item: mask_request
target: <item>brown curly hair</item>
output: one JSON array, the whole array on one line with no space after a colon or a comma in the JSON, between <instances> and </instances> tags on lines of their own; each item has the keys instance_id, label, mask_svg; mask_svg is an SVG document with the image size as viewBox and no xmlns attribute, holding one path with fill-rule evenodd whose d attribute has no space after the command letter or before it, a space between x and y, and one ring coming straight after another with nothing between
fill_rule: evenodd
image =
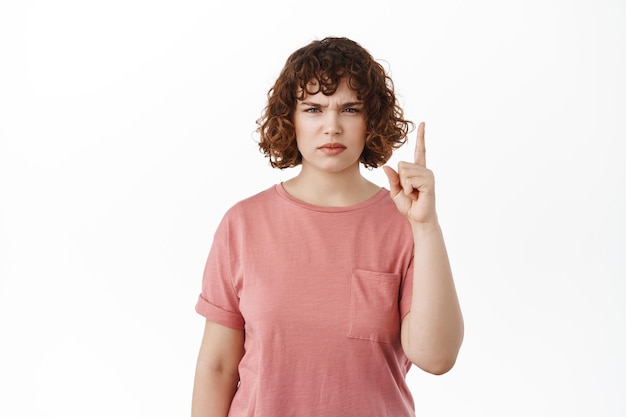
<instances>
[{"instance_id":1,"label":"brown curly hair","mask_svg":"<svg viewBox=\"0 0 626 417\"><path fill-rule=\"evenodd\" d=\"M388 161L394 150L406 142L406 137L413 123L403 118L403 112L395 96L393 82L380 63L374 60L370 53L357 43L345 37L328 37L321 40L316 40L294 52L288 59L273 87L268 91L268 101L261 117L257 122L257 131L260 135L259 146L262 153L269 158L272 167L283 169L301 164L302 156L297 148L293 116L298 100L303 100L306 94L313 95L320 91L325 95L332 95L342 80L346 79L348 86L356 92L358 99L363 101L366 120L366 133L365 146L359 161L369 168L377 168ZM310 86L317 86L317 91L309 91Z\"/></svg>"}]
</instances>

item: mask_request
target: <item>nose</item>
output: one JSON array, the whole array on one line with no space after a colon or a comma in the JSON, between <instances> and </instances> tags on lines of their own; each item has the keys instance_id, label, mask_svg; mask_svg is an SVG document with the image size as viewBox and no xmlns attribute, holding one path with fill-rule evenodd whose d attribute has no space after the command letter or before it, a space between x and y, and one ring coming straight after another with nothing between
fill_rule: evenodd
<instances>
[{"instance_id":1,"label":"nose","mask_svg":"<svg viewBox=\"0 0 626 417\"><path fill-rule=\"evenodd\" d=\"M341 127L338 115L334 112L328 112L327 117L325 121L326 126L324 132L329 135L336 135L341 133Z\"/></svg>"}]
</instances>

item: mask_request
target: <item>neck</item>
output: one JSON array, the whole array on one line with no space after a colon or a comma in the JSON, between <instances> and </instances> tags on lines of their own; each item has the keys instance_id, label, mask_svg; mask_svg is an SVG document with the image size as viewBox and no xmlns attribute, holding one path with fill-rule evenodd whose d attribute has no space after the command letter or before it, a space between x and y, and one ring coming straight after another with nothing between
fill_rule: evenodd
<instances>
[{"instance_id":1,"label":"neck","mask_svg":"<svg viewBox=\"0 0 626 417\"><path fill-rule=\"evenodd\" d=\"M286 191L294 197L298 199L314 205L325 206L344 207L360 203L374 196L381 189L363 177L360 172L358 164L354 168L338 172L318 171L313 168L309 167L303 165L300 173L295 177L285 182L283 185Z\"/></svg>"}]
</instances>

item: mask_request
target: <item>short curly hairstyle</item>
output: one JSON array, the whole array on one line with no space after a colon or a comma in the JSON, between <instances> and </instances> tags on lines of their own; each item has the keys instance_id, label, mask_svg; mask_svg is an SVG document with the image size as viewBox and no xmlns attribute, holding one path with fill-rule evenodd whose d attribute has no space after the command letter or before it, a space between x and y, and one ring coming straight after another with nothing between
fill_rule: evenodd
<instances>
[{"instance_id":1,"label":"short curly hairstyle","mask_svg":"<svg viewBox=\"0 0 626 417\"><path fill-rule=\"evenodd\" d=\"M357 43L345 37L327 37L321 40L316 40L294 52L288 59L274 85L269 91L267 104L260 119L257 120L260 151L268 157L272 167L283 169L300 165L302 161L302 156L297 147L294 122L294 113L298 100L303 100L306 94L315 94L320 91L326 95L332 95L337 89L341 81L345 79L349 87L355 91L359 100L363 101L366 120L366 131L365 146L359 160L368 168L377 168L388 161L394 150L406 142L406 136L413 126L412 122L404 119L403 112L395 96L393 81L387 74L382 65L375 60L368 51ZM309 91L310 86L317 86L317 91Z\"/></svg>"}]
</instances>

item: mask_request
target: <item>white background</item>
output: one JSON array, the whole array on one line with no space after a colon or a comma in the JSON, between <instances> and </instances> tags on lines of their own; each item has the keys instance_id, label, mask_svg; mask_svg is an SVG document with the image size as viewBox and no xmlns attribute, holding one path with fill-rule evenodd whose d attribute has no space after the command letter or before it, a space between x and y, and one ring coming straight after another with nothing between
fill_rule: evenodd
<instances>
[{"instance_id":1,"label":"white background","mask_svg":"<svg viewBox=\"0 0 626 417\"><path fill-rule=\"evenodd\" d=\"M326 35L349 36L363 45L390 70L408 118L427 122L428 163L437 178L439 210L466 322L466 338L455 369L437 378L414 368L409 375L419 416L626 416L626 261L626 170L624 160L626 133L626 4L622 1L417 1L317 2L117 1L2 1L0 17L0 416L183 416L189 413L194 366L204 320L193 311L213 231L226 209L236 202L298 172L272 170L254 142L254 130L268 91L289 53ZM391 163L412 157L413 132L408 146L399 149ZM363 172L384 187L386 180L381 170Z\"/></svg>"}]
</instances>

